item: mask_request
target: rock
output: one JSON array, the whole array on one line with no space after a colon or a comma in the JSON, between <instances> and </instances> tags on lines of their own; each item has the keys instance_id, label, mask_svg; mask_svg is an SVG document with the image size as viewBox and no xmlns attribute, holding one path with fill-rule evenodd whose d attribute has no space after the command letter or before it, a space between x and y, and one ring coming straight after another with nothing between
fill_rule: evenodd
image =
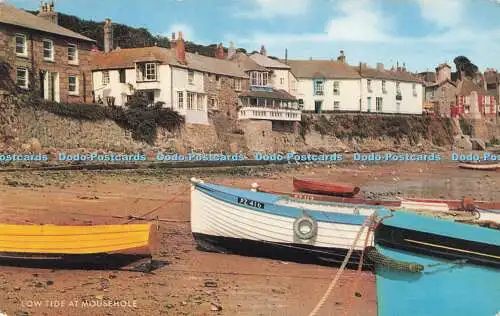
<instances>
[{"instance_id":1,"label":"rock","mask_svg":"<svg viewBox=\"0 0 500 316\"><path fill-rule=\"evenodd\" d=\"M482 139L478 138L471 138L470 140L472 144L472 150L479 150L483 151L486 150L486 145L484 141Z\"/></svg>"},{"instance_id":2,"label":"rock","mask_svg":"<svg viewBox=\"0 0 500 316\"><path fill-rule=\"evenodd\" d=\"M31 151L34 152L41 152L42 147L40 142L39 140L35 138L31 138L28 143L29 143Z\"/></svg>"},{"instance_id":3,"label":"rock","mask_svg":"<svg viewBox=\"0 0 500 316\"><path fill-rule=\"evenodd\" d=\"M472 150L472 143L469 136L467 135L459 135L454 138L454 142L453 147L457 149L468 151Z\"/></svg>"},{"instance_id":4,"label":"rock","mask_svg":"<svg viewBox=\"0 0 500 316\"><path fill-rule=\"evenodd\" d=\"M211 305L211 311L221 311L223 309L221 305L217 304L212 302Z\"/></svg>"},{"instance_id":5,"label":"rock","mask_svg":"<svg viewBox=\"0 0 500 316\"><path fill-rule=\"evenodd\" d=\"M54 284L54 281L50 280L49 280L45 283L49 286Z\"/></svg>"}]
</instances>

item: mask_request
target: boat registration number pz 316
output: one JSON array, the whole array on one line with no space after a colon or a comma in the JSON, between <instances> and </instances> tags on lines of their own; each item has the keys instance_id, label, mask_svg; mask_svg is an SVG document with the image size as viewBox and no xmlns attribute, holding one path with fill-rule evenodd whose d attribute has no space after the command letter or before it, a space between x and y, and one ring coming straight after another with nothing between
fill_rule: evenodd
<instances>
[{"instance_id":1,"label":"boat registration number pz 316","mask_svg":"<svg viewBox=\"0 0 500 316\"><path fill-rule=\"evenodd\" d=\"M239 205L240 204L241 204L257 208L264 209L264 203L259 202L257 201L246 199L247 198L238 197L237 201Z\"/></svg>"}]
</instances>

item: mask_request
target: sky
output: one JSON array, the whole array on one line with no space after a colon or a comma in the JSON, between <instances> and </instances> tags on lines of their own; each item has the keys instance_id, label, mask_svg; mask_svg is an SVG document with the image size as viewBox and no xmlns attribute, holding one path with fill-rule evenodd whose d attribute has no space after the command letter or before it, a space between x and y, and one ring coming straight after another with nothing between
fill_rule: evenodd
<instances>
[{"instance_id":1,"label":"sky","mask_svg":"<svg viewBox=\"0 0 500 316\"><path fill-rule=\"evenodd\" d=\"M154 34L170 35L172 31L183 31L187 40L202 44L222 43L227 46L230 41L250 52L258 49L264 44L268 54L282 58L287 48L289 59L336 59L340 50L344 50L349 64L356 65L361 61L373 66L380 61L388 68L403 62L410 71L422 71L431 70L441 63L447 62L453 66L453 59L460 55L466 56L483 71L486 67L500 69L500 0L140 0L56 0L56 11L98 21L110 18L115 22L137 27L146 27ZM38 9L40 0L3 0L23 9Z\"/></svg>"}]
</instances>

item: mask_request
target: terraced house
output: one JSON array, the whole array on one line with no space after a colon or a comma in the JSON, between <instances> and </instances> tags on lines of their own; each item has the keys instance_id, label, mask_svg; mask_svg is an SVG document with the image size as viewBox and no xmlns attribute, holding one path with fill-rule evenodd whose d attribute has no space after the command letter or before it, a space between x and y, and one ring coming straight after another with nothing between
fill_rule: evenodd
<instances>
[{"instance_id":1,"label":"terraced house","mask_svg":"<svg viewBox=\"0 0 500 316\"><path fill-rule=\"evenodd\" d=\"M97 54L92 62L94 95L97 101L101 101L108 105L123 106L135 92L139 92L146 96L151 105L162 101L164 107L172 108L185 116L187 123L200 124L209 124L208 113L213 110L236 108L239 92L248 88L248 76L235 64L226 60L189 53L185 51L185 44L181 31L176 39L174 33L172 37L171 49L155 47L124 49L117 48L113 50L112 36L105 36L105 47L109 47L110 51ZM111 23L108 19L104 28L111 28ZM105 34L112 34L110 30L105 30Z\"/></svg>"},{"instance_id":2,"label":"terraced house","mask_svg":"<svg viewBox=\"0 0 500 316\"><path fill-rule=\"evenodd\" d=\"M32 14L4 3L0 3L0 61L4 61L10 66L12 78L21 89L35 89L40 96L45 99L59 102L76 103L92 102L92 95L90 68L90 57L95 41L58 25L58 16L54 9L53 3L42 3L38 17Z\"/></svg>"}]
</instances>

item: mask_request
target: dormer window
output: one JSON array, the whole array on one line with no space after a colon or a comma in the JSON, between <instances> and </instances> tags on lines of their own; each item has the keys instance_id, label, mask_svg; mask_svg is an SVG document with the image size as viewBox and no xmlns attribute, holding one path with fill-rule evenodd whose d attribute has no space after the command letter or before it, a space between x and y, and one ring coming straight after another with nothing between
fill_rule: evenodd
<instances>
[{"instance_id":1,"label":"dormer window","mask_svg":"<svg viewBox=\"0 0 500 316\"><path fill-rule=\"evenodd\" d=\"M144 63L140 64L137 64L137 81L141 82L142 81L157 81L158 76L157 69L157 64L155 63Z\"/></svg>"},{"instance_id":2,"label":"dormer window","mask_svg":"<svg viewBox=\"0 0 500 316\"><path fill-rule=\"evenodd\" d=\"M251 85L254 86L267 86L268 84L268 73L266 72L259 72L255 71L250 73Z\"/></svg>"},{"instance_id":3,"label":"dormer window","mask_svg":"<svg viewBox=\"0 0 500 316\"><path fill-rule=\"evenodd\" d=\"M192 70L188 70L188 82L190 85L194 85L194 71Z\"/></svg>"}]
</instances>

